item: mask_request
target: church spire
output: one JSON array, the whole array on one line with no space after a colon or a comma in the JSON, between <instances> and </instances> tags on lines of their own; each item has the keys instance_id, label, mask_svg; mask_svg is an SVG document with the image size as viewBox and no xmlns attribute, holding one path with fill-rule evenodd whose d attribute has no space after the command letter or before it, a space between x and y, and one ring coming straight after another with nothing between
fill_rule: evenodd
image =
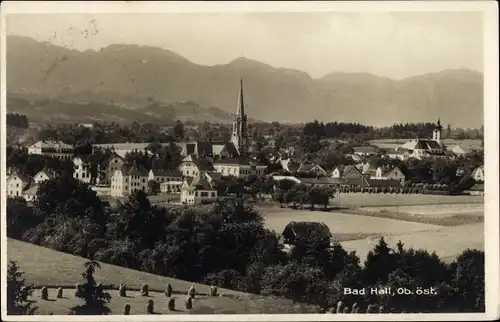
<instances>
[{"instance_id":1,"label":"church spire","mask_svg":"<svg viewBox=\"0 0 500 322\"><path fill-rule=\"evenodd\" d=\"M240 78L240 84L238 100L237 105L237 111L236 116L240 118L242 118L245 116L244 105L243 86L243 80L244 79Z\"/></svg>"}]
</instances>

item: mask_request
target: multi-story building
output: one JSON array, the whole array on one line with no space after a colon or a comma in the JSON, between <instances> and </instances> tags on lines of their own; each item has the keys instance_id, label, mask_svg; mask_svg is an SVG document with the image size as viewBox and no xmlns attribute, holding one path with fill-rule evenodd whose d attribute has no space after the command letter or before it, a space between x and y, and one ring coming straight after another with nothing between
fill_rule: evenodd
<instances>
[{"instance_id":1,"label":"multi-story building","mask_svg":"<svg viewBox=\"0 0 500 322\"><path fill-rule=\"evenodd\" d=\"M136 191L141 190L146 192L148 188L148 180L149 174L147 170L143 167L139 165L135 164L124 164L121 169L116 170L111 179L111 185L110 192L111 196L116 197L124 197L129 195Z\"/></svg>"},{"instance_id":2,"label":"multi-story building","mask_svg":"<svg viewBox=\"0 0 500 322\"><path fill-rule=\"evenodd\" d=\"M156 181L160 186L160 192L165 193L180 193L180 188L183 182L183 177L181 171L171 171L159 169L150 169L148 179L150 181Z\"/></svg>"},{"instance_id":3,"label":"multi-story building","mask_svg":"<svg viewBox=\"0 0 500 322\"><path fill-rule=\"evenodd\" d=\"M198 157L194 155L187 155L182 161L179 167L179 171L181 172L183 177L199 177L203 172L210 171L215 171L213 165L207 160Z\"/></svg>"},{"instance_id":4,"label":"multi-story building","mask_svg":"<svg viewBox=\"0 0 500 322\"><path fill-rule=\"evenodd\" d=\"M221 159L214 162L213 166L217 172L221 173L222 176L231 176L239 178L245 178L251 175L256 175L260 176L265 174L266 165L257 162L252 160L248 160L241 158L236 158L234 159Z\"/></svg>"},{"instance_id":5,"label":"multi-story building","mask_svg":"<svg viewBox=\"0 0 500 322\"><path fill-rule=\"evenodd\" d=\"M404 186L406 177L399 167L378 167L376 171L376 172L375 176L372 176L371 179L382 180L397 180L400 184Z\"/></svg>"},{"instance_id":6,"label":"multi-story building","mask_svg":"<svg viewBox=\"0 0 500 322\"><path fill-rule=\"evenodd\" d=\"M61 141L46 141L42 140L37 142L34 144L28 147L28 154L35 154L40 155L62 159L71 159L74 154L74 147Z\"/></svg>"},{"instance_id":7,"label":"multi-story building","mask_svg":"<svg viewBox=\"0 0 500 322\"><path fill-rule=\"evenodd\" d=\"M45 181L55 179L58 175L58 173L56 171L45 168L38 172L33 178L33 182L38 185Z\"/></svg>"},{"instance_id":8,"label":"multi-story building","mask_svg":"<svg viewBox=\"0 0 500 322\"><path fill-rule=\"evenodd\" d=\"M481 166L475 169L474 170L472 174L473 179L477 182L484 182L484 165Z\"/></svg>"},{"instance_id":9,"label":"multi-story building","mask_svg":"<svg viewBox=\"0 0 500 322\"><path fill-rule=\"evenodd\" d=\"M107 182L111 182L111 177L114 175L115 171L121 169L125 163L125 159L119 155L115 153L113 153L109 159L107 163L107 169L105 170L106 176L106 180Z\"/></svg>"},{"instance_id":10,"label":"multi-story building","mask_svg":"<svg viewBox=\"0 0 500 322\"><path fill-rule=\"evenodd\" d=\"M86 183L90 183L91 179L91 164L85 160L81 157L74 157L73 160L74 167L73 176L76 179Z\"/></svg>"},{"instance_id":11,"label":"multi-story building","mask_svg":"<svg viewBox=\"0 0 500 322\"><path fill-rule=\"evenodd\" d=\"M207 180L202 176L192 177L185 178L183 183L181 187L180 200L181 204L192 205L216 201L217 197L217 191L213 185Z\"/></svg>"},{"instance_id":12,"label":"multi-story building","mask_svg":"<svg viewBox=\"0 0 500 322\"><path fill-rule=\"evenodd\" d=\"M7 185L7 196L10 197L23 197L23 193L29 186L32 180L27 176L20 173L13 173L8 177L6 181Z\"/></svg>"}]
</instances>

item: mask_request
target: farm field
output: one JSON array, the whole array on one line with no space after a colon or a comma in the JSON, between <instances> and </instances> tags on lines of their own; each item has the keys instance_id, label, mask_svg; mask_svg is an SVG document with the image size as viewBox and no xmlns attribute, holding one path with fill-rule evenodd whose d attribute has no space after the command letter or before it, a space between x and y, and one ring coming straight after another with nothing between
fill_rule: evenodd
<instances>
[{"instance_id":1,"label":"farm field","mask_svg":"<svg viewBox=\"0 0 500 322\"><path fill-rule=\"evenodd\" d=\"M379 194L357 193L337 194L330 204L342 207L371 207L394 206L406 206L429 205L466 204L470 203L479 204L484 204L484 196L470 196L466 195L454 196L430 195L420 195L416 194L412 195L394 194Z\"/></svg>"},{"instance_id":2,"label":"farm field","mask_svg":"<svg viewBox=\"0 0 500 322\"><path fill-rule=\"evenodd\" d=\"M194 284L198 294L193 303L193 309L187 311L184 306L185 294L193 283L176 279L155 275L107 264L101 263L101 269L96 270L95 279L106 286L111 284L118 286L120 282L124 282L129 290L126 298L117 297L117 290L110 290L112 299L108 306L111 310L111 314L122 314L124 305L128 303L131 307L131 314L145 314L147 301L152 298L155 303L155 314L235 314L310 313L317 312L316 307L299 303L294 303L290 300L280 299L255 295L224 289L219 289L220 297L207 297L209 287L201 284ZM27 284L34 284L36 288L47 286L49 291L49 301L40 300L40 292L38 288L29 299L33 301L33 305L38 307L37 314L43 314L66 315L72 306L84 304L81 300L74 297L74 285L81 280L81 274L83 266L87 259L55 251L50 249L11 239L7 240L7 259L16 261L24 273ZM173 295L176 299L176 307L178 311L170 312L167 308L167 302L163 292L167 282L173 286ZM148 284L150 291L150 297L139 296L138 290L143 283ZM56 289L59 285L64 288L62 300L56 298Z\"/></svg>"},{"instance_id":3,"label":"farm field","mask_svg":"<svg viewBox=\"0 0 500 322\"><path fill-rule=\"evenodd\" d=\"M398 241L401 240L406 248L425 249L430 252L435 251L438 256L449 261L453 260L461 253L468 248L475 249L484 250L484 223L471 224L453 227L446 227L436 230L431 230L424 232L410 232L398 235L386 236L385 239L390 247L395 247ZM367 239L352 240L341 243L346 251L356 251L362 263L365 260L368 253L374 246L377 242L377 238L365 238Z\"/></svg>"},{"instance_id":4,"label":"farm field","mask_svg":"<svg viewBox=\"0 0 500 322\"><path fill-rule=\"evenodd\" d=\"M323 222L330 228L331 234L339 240L343 240L363 238L367 236L376 236L398 234L409 232L434 230L440 230L441 226L391 219L341 213L339 212L333 212L288 210L290 211L280 211L275 213L271 212L263 213L265 220L265 228L273 230L280 234L282 233L286 225L291 221L310 221Z\"/></svg>"},{"instance_id":5,"label":"farm field","mask_svg":"<svg viewBox=\"0 0 500 322\"><path fill-rule=\"evenodd\" d=\"M358 209L361 211L374 211L372 212L380 211L399 212L397 213L415 214L429 216L450 216L458 214L469 215L479 215L484 216L484 204L479 204L469 203L467 204L447 204L429 205L407 206L397 206L375 207L365 207Z\"/></svg>"}]
</instances>

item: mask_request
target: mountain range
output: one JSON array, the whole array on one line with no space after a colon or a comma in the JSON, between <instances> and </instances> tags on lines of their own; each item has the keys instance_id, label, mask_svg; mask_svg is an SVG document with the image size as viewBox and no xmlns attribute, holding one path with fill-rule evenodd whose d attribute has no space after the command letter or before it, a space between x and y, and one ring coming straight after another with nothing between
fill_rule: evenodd
<instances>
[{"instance_id":1,"label":"mountain range","mask_svg":"<svg viewBox=\"0 0 500 322\"><path fill-rule=\"evenodd\" d=\"M435 121L439 117L444 124L449 124L453 127L480 127L483 123L483 73L465 69L447 70L395 80L367 73L332 73L316 80L304 72L286 68L276 68L261 62L241 57L223 65L206 66L196 64L169 50L154 47L114 44L98 50L78 51L21 36L7 36L7 94L19 97L43 97L68 103L85 102L101 103L139 112L152 104L156 106L157 113L162 113L161 106L183 106L177 102L193 102L204 108L201 119L219 118L227 120L236 109L239 81L243 77L246 108L249 117L260 120L298 123L311 120L356 122L372 125L388 125L401 122ZM85 112L92 113L92 108L86 108ZM194 119L201 118L193 114Z\"/></svg>"}]
</instances>

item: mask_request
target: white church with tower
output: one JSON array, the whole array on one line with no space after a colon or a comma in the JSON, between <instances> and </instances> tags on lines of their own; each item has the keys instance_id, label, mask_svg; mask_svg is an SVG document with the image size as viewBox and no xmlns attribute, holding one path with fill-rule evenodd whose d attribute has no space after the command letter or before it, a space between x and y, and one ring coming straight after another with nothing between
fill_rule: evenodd
<instances>
[{"instance_id":1,"label":"white church with tower","mask_svg":"<svg viewBox=\"0 0 500 322\"><path fill-rule=\"evenodd\" d=\"M402 151L406 152L409 157L420 159L427 158L443 158L447 157L445 150L445 146L443 140L442 131L443 127L442 126L439 117L438 120L433 131L432 139L422 139L418 138L407 142L395 150L402 152Z\"/></svg>"}]
</instances>

